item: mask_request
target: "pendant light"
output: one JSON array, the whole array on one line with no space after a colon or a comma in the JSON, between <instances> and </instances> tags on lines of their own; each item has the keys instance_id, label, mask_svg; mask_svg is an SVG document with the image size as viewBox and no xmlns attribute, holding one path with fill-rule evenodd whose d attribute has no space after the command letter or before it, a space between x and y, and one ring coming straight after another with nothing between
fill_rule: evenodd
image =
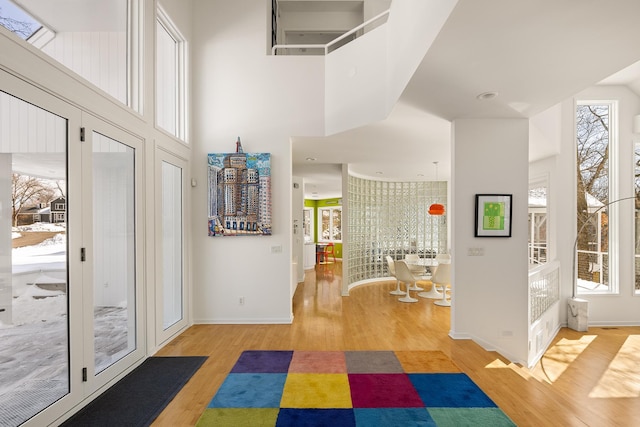
<instances>
[{"instance_id":1,"label":"pendant light","mask_svg":"<svg viewBox=\"0 0 640 427\"><path fill-rule=\"evenodd\" d=\"M444 215L445 211L444 205L438 203L434 203L429 206L429 208L428 212L430 215L439 216ZM438 162L436 161L432 163L434 163L436 170L436 182L438 182Z\"/></svg>"}]
</instances>

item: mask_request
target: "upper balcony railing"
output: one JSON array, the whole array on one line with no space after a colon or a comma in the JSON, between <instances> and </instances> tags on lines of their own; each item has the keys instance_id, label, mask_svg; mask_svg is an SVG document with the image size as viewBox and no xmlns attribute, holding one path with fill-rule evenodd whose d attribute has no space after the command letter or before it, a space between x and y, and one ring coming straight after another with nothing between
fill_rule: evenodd
<instances>
[{"instance_id":1,"label":"upper balcony railing","mask_svg":"<svg viewBox=\"0 0 640 427\"><path fill-rule=\"evenodd\" d=\"M389 11L388 9L338 37L326 44L277 44L272 47L272 54L276 55L279 50L301 49L318 51L317 55L326 55L371 30L387 22Z\"/></svg>"}]
</instances>

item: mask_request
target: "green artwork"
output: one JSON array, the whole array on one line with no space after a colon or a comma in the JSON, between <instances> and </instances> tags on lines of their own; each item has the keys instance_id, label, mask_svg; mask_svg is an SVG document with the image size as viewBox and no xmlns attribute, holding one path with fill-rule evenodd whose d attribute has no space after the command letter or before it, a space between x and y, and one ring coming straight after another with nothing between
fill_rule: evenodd
<instances>
[{"instance_id":1,"label":"green artwork","mask_svg":"<svg viewBox=\"0 0 640 427\"><path fill-rule=\"evenodd\" d=\"M483 217L483 230L504 230L505 222L505 202L484 202Z\"/></svg>"}]
</instances>

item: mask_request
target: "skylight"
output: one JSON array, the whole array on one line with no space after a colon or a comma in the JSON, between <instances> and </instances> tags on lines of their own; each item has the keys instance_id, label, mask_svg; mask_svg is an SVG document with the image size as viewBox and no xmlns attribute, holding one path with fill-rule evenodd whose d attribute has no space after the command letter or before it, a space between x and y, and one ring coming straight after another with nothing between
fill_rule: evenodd
<instances>
[{"instance_id":1,"label":"skylight","mask_svg":"<svg viewBox=\"0 0 640 427\"><path fill-rule=\"evenodd\" d=\"M30 37L42 27L42 24L9 0L0 0L0 25L6 28L26 41Z\"/></svg>"}]
</instances>

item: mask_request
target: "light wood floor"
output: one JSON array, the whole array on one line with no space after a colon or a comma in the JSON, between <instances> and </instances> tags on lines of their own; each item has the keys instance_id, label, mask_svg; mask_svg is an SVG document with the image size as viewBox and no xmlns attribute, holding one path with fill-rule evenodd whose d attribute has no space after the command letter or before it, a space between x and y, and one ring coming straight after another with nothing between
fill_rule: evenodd
<instances>
[{"instance_id":1,"label":"light wood floor","mask_svg":"<svg viewBox=\"0 0 640 427\"><path fill-rule=\"evenodd\" d=\"M586 334L563 328L540 363L532 370L511 364L497 353L486 351L470 340L454 340L449 337L449 308L437 306L425 298L414 304L401 303L388 292L395 287L395 282L371 284L355 288L349 297L341 297L341 263L320 266L306 272L304 284L299 285L294 297L294 322L290 325L194 325L161 350L157 355L204 355L209 357L203 366L157 419L153 426L194 426L242 351L249 349L298 350L440 350L446 354L485 391L518 426L640 426L640 327L610 328L590 328Z\"/></svg>"}]
</instances>

